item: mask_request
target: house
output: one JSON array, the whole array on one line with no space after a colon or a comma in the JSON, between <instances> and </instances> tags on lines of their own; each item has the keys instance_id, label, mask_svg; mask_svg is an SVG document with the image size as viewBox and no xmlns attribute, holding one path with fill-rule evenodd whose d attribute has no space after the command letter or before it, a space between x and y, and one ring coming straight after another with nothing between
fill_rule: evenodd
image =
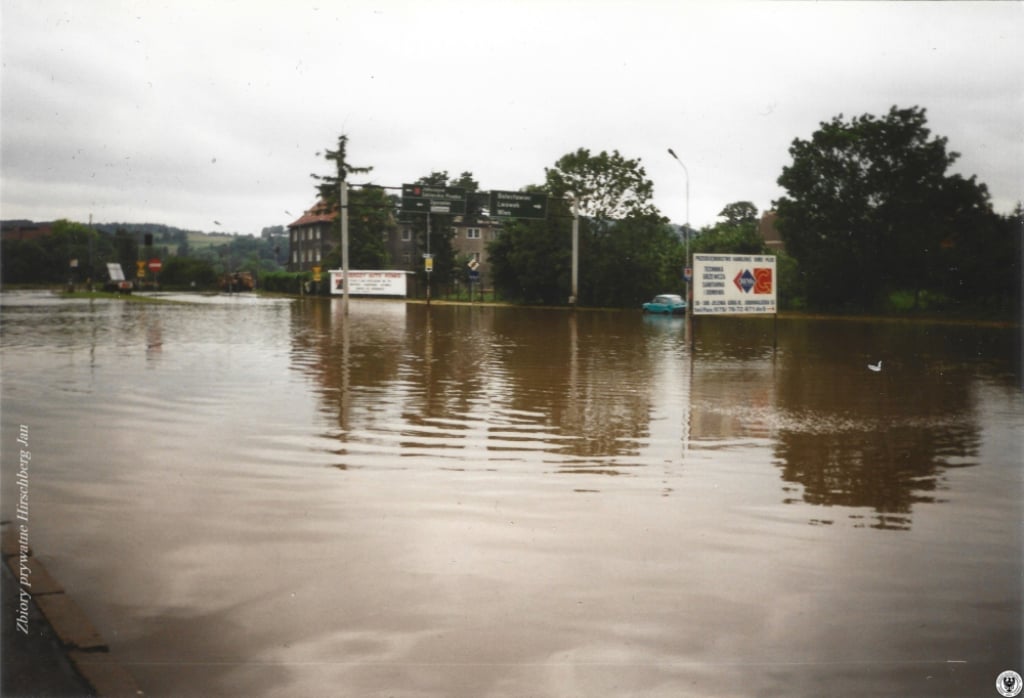
<instances>
[{"instance_id":1,"label":"house","mask_svg":"<svg viewBox=\"0 0 1024 698\"><path fill-rule=\"evenodd\" d=\"M453 247L457 254L477 262L477 270L486 284L490 281L490 268L487 255L487 244L496 239L501 230L501 223L485 216L468 216L463 218L457 218L453 227L454 236L452 241Z\"/></svg>"},{"instance_id":2,"label":"house","mask_svg":"<svg viewBox=\"0 0 1024 698\"><path fill-rule=\"evenodd\" d=\"M340 242L332 232L334 222L338 216L338 208L330 206L323 201L319 201L299 218L287 226L289 233L289 252L287 268L291 272L309 271L316 266L322 266L322 260L332 251L338 249Z\"/></svg>"},{"instance_id":3,"label":"house","mask_svg":"<svg viewBox=\"0 0 1024 698\"><path fill-rule=\"evenodd\" d=\"M39 223L28 220L5 220L0 222L0 234L5 241L12 240L23 241L41 238L52 234L53 226L53 222L45 222Z\"/></svg>"},{"instance_id":4,"label":"house","mask_svg":"<svg viewBox=\"0 0 1024 698\"><path fill-rule=\"evenodd\" d=\"M416 234L411 223L400 221L390 230L386 230L382 232L391 263L392 268L410 271L418 270L422 262L420 255Z\"/></svg>"},{"instance_id":5,"label":"house","mask_svg":"<svg viewBox=\"0 0 1024 698\"><path fill-rule=\"evenodd\" d=\"M758 233L764 241L767 247L776 252L785 252L785 244L783 239L776 226L777 214L773 211L767 211L762 214L758 224Z\"/></svg>"},{"instance_id":6,"label":"house","mask_svg":"<svg viewBox=\"0 0 1024 698\"><path fill-rule=\"evenodd\" d=\"M289 245L287 268L291 272L311 271L313 267L322 267L326 257L339 249L340 239L335 222L338 216L338 208L319 201L299 218L287 226ZM487 244L496 238L500 231L500 223L486 216L461 216L454 218L452 246L456 254L478 262L477 269L483 279L488 279ZM389 268L410 271L420 271L423 267L423 245L416 228L411 222L398 220L381 231L382 238L390 260Z\"/></svg>"}]
</instances>

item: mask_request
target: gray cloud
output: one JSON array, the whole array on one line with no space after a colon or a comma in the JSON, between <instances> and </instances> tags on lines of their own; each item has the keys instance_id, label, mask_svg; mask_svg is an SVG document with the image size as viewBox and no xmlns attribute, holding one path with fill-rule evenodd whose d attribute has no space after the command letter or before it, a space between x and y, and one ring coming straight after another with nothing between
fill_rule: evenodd
<instances>
[{"instance_id":1,"label":"gray cloud","mask_svg":"<svg viewBox=\"0 0 1024 698\"><path fill-rule=\"evenodd\" d=\"M665 153L671 146L685 162L691 178L690 221L711 224L725 203L748 199L764 210L782 193L775 184L791 142L837 114L885 113L891 105L926 107L932 129L963 155L955 168L988 184L997 210L1008 212L1022 195L1024 64L1022 5L1015 3L710 3L532 1L479 3L451 0L337 3L271 2L4 2L2 6L2 179L0 215L10 218L159 222L189 228L256 233L314 202L312 172L327 173L328 164L315 154L349 134L351 162L376 168L366 179L394 187L435 170L472 171L484 188L509 189L543 181L543 169L575 148L612 149L642 159L656 187L656 202L673 221L685 218L684 173Z\"/></svg>"}]
</instances>

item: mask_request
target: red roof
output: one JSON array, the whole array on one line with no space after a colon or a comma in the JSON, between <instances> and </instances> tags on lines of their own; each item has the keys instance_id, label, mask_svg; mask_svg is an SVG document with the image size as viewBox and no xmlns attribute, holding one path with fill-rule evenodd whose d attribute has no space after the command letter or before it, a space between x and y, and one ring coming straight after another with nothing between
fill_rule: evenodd
<instances>
[{"instance_id":1,"label":"red roof","mask_svg":"<svg viewBox=\"0 0 1024 698\"><path fill-rule=\"evenodd\" d=\"M318 223L331 222L338 217L338 208L329 205L320 200L316 205L309 209L298 219L287 226L288 228L299 227Z\"/></svg>"},{"instance_id":2,"label":"red roof","mask_svg":"<svg viewBox=\"0 0 1024 698\"><path fill-rule=\"evenodd\" d=\"M0 221L0 229L3 240L31 240L47 236L52 234L53 223L49 222L37 223L26 220L9 220L7 221Z\"/></svg>"}]
</instances>

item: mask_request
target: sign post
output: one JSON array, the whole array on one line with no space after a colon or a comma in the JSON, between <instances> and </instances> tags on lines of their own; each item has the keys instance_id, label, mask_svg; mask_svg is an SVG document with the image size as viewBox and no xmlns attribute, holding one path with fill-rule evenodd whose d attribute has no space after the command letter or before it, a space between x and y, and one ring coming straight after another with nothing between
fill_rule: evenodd
<instances>
[{"instance_id":1,"label":"sign post","mask_svg":"<svg viewBox=\"0 0 1024 698\"><path fill-rule=\"evenodd\" d=\"M777 333L777 281L776 256L770 255L694 254L694 269L693 300L687 312L693 315L715 315L770 314L774 316L773 331ZM778 345L776 336L773 344Z\"/></svg>"},{"instance_id":2,"label":"sign post","mask_svg":"<svg viewBox=\"0 0 1024 698\"><path fill-rule=\"evenodd\" d=\"M430 275L433 267L432 256L430 252L430 213L436 213L446 215L465 215L466 209L466 191L461 188L412 184L402 184L402 212L424 213L427 215L426 224L426 247L427 253L425 258L429 260L425 270L427 274L426 301L430 305L431 293Z\"/></svg>"}]
</instances>

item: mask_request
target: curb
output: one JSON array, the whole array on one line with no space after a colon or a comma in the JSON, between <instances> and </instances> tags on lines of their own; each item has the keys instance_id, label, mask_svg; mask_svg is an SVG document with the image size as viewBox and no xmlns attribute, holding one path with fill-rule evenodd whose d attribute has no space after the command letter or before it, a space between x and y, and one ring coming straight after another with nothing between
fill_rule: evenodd
<instances>
[{"instance_id":1,"label":"curb","mask_svg":"<svg viewBox=\"0 0 1024 698\"><path fill-rule=\"evenodd\" d=\"M109 647L81 609L34 555L29 545L22 549L16 526L5 520L2 530L2 554L4 563L14 578L16 588L24 593L24 588L18 581L23 575L31 581L31 600L51 630L72 667L97 696L105 698L124 698L144 695L133 678L111 655Z\"/></svg>"}]
</instances>

